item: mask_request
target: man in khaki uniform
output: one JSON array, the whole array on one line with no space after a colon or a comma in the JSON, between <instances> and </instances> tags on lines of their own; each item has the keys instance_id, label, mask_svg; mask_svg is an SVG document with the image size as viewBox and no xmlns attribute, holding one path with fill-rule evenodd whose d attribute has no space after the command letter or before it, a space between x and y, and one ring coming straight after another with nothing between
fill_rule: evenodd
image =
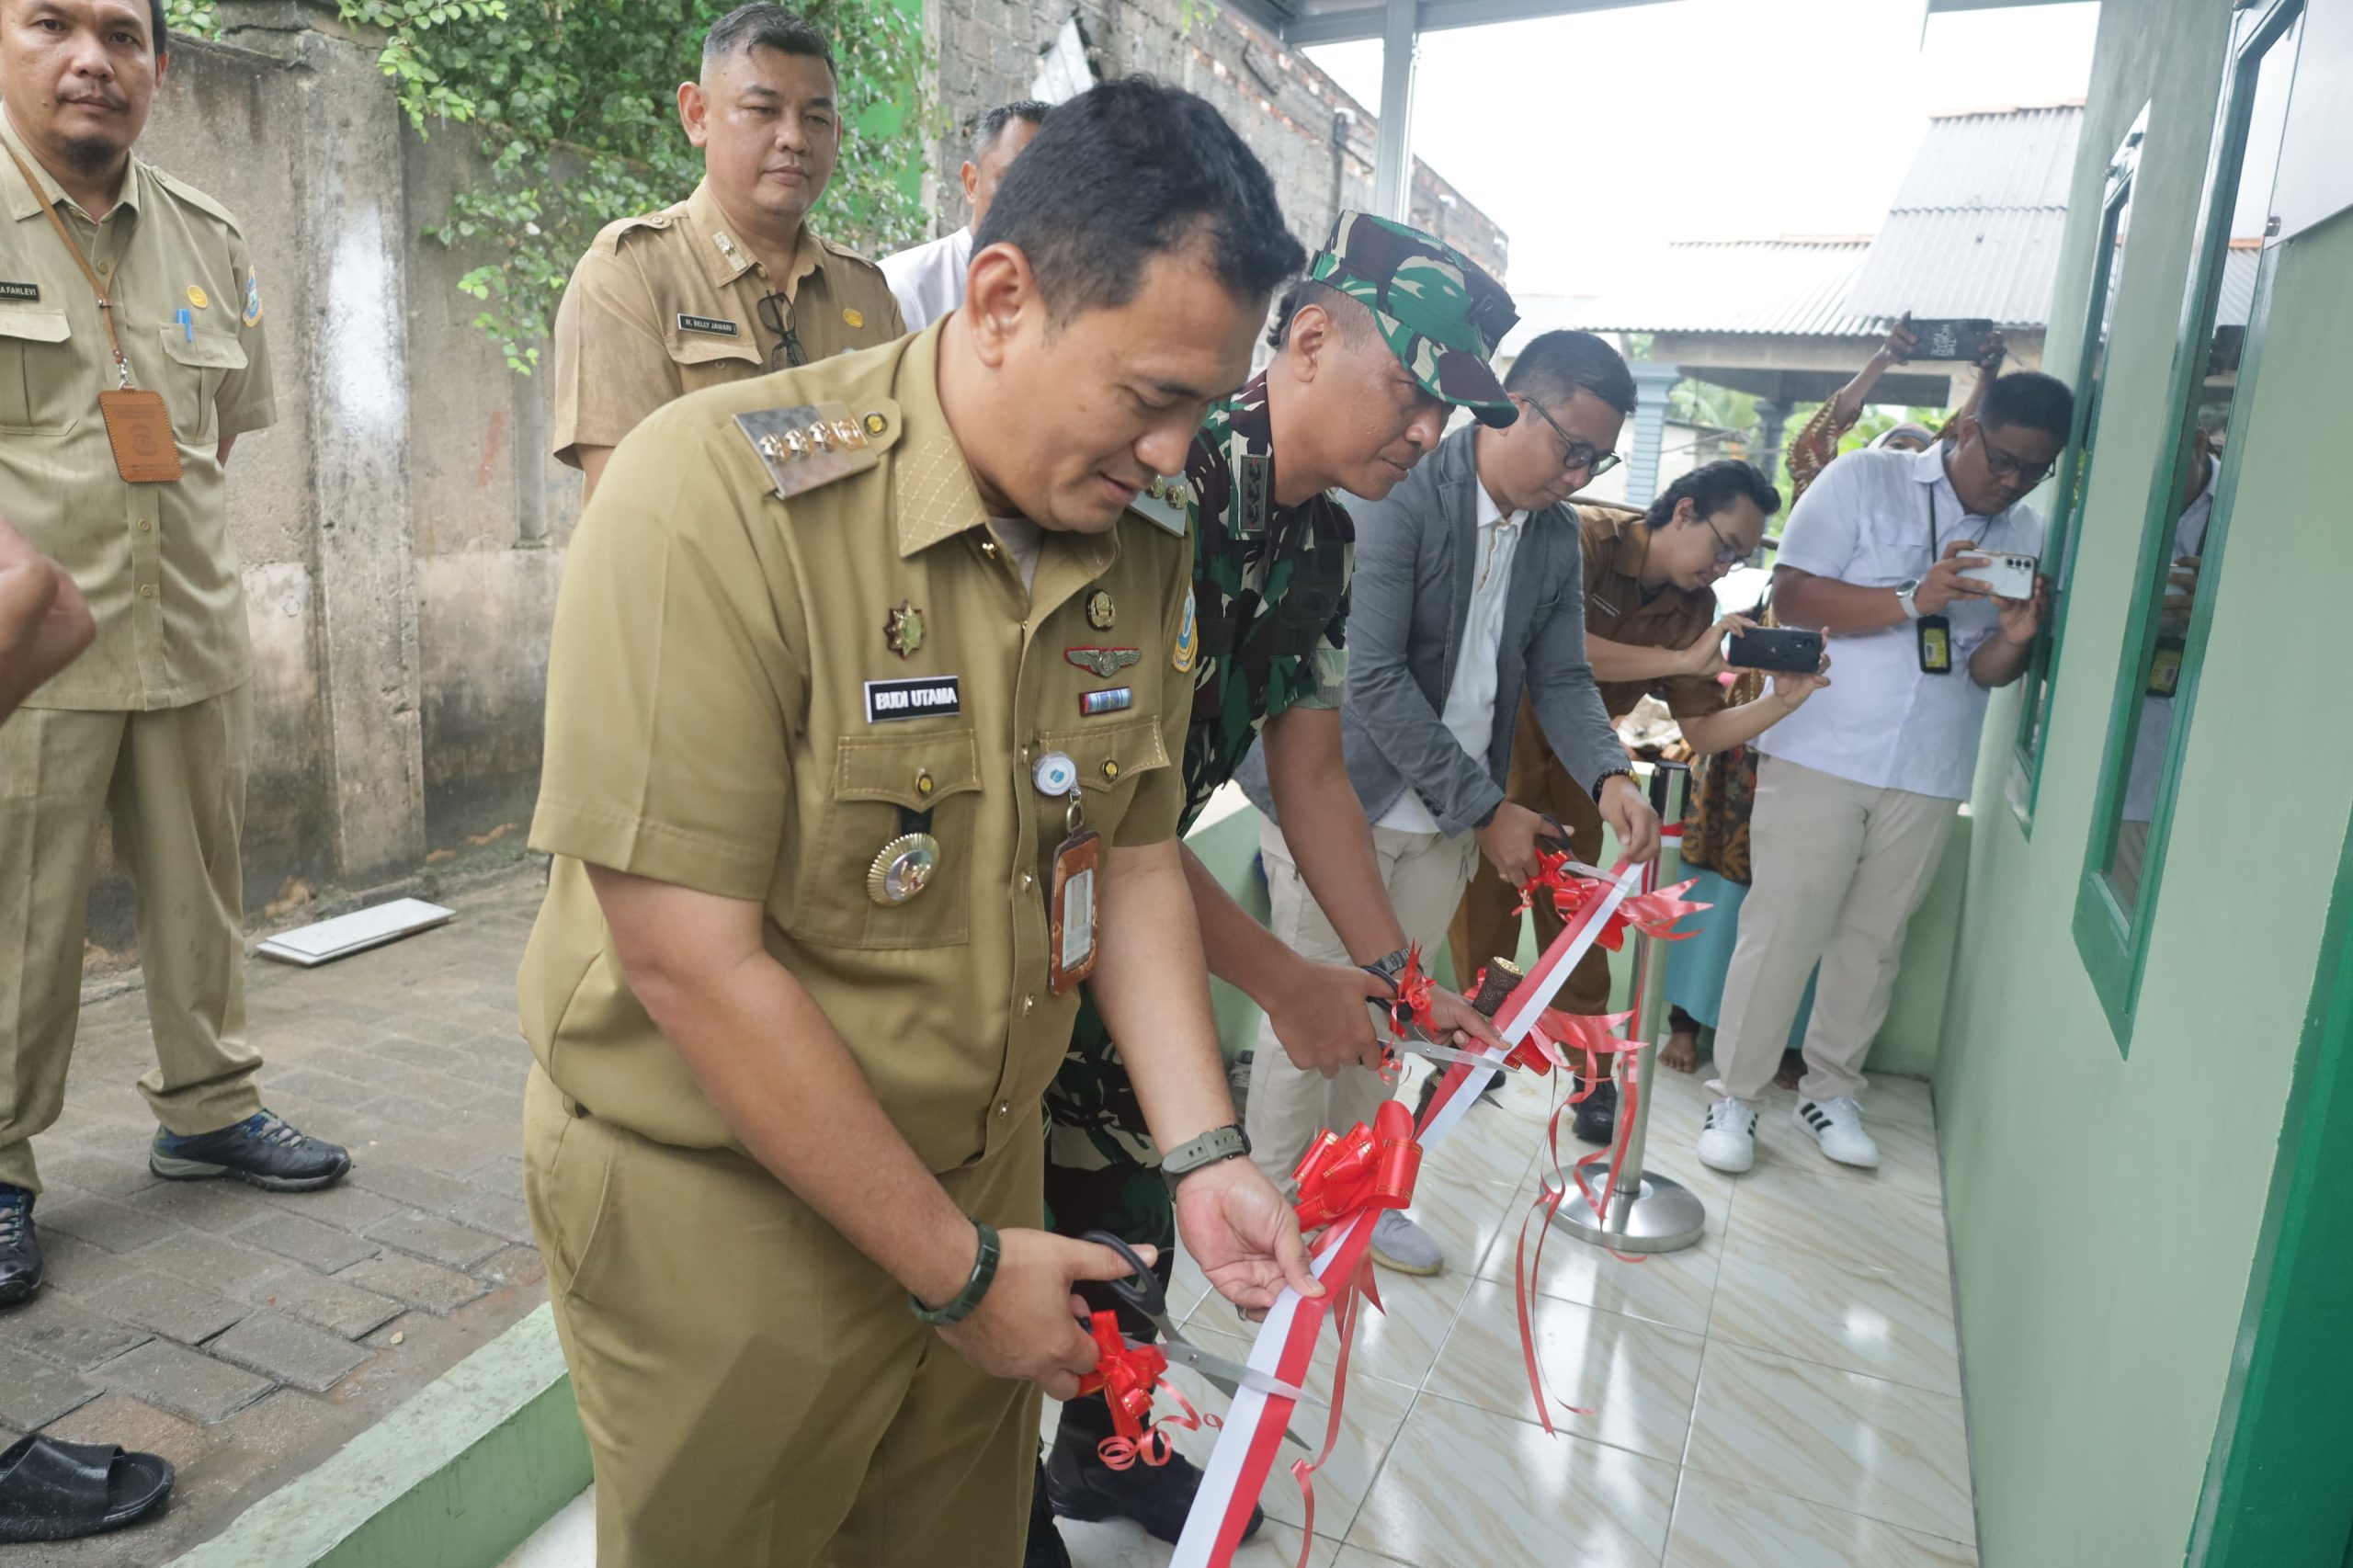
<instances>
[{"instance_id":1,"label":"man in khaki uniform","mask_svg":"<svg viewBox=\"0 0 2353 1568\"><path fill-rule=\"evenodd\" d=\"M706 176L687 200L658 212L607 225L577 266L559 309L551 347L556 406L552 449L557 460L583 470L592 491L613 446L654 410L685 393L896 339L905 334L898 304L879 266L811 232L806 218L822 196L839 155L841 130L834 66L825 33L798 16L766 1L742 6L713 26L705 41L700 80L678 86L679 113L689 141L705 151Z\"/></svg>"},{"instance_id":2,"label":"man in khaki uniform","mask_svg":"<svg viewBox=\"0 0 2353 1568\"><path fill-rule=\"evenodd\" d=\"M1063 105L1009 178L980 236L968 305L920 336L673 403L622 442L572 542L551 654L546 761L531 844L557 858L521 975L521 1017L539 1064L527 1095L526 1188L597 1472L600 1564L1012 1568L1026 1539L1040 1391L1069 1400L1096 1352L1071 1312L1071 1283L1125 1274L1117 1253L1043 1232L1041 1096L1063 1055L1084 977L1121 1038L1153 1135L1170 1151L1199 1150L1176 1195L1185 1241L1216 1286L1245 1309L1264 1308L1286 1282L1317 1293L1288 1206L1240 1153L1176 829L1185 793L1178 761L1200 649L1183 511L1165 488L1209 401L1241 382L1273 286L1301 263L1266 172L1206 103L1135 79Z\"/></svg>"},{"instance_id":3,"label":"man in khaki uniform","mask_svg":"<svg viewBox=\"0 0 2353 1568\"><path fill-rule=\"evenodd\" d=\"M213 200L132 155L164 65L159 9L124 0L0 0L0 511L72 576L97 619L97 642L80 662L39 688L0 740L0 1305L29 1297L40 1279L40 1253L28 1217L40 1183L28 1142L59 1115L76 1026L87 898L99 821L111 813L114 851L137 885L139 947L159 1066L141 1083L162 1125L149 1164L159 1176L235 1175L281 1190L325 1186L349 1168L344 1150L305 1138L263 1112L256 1079L260 1059L244 1039L239 843L251 728L246 605L225 510L223 469L235 437L275 419L260 289L235 221Z\"/></svg>"}]
</instances>

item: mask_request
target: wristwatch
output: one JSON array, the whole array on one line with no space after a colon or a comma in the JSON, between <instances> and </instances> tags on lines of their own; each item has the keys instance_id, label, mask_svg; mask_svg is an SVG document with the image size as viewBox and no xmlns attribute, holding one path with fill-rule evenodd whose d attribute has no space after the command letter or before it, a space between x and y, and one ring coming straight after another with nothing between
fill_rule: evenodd
<instances>
[{"instance_id":1,"label":"wristwatch","mask_svg":"<svg viewBox=\"0 0 2353 1568\"><path fill-rule=\"evenodd\" d=\"M1898 585L1895 591L1899 605L1907 619L1917 619L1922 613L1915 601L1915 595L1920 584L1916 578Z\"/></svg>"},{"instance_id":2,"label":"wristwatch","mask_svg":"<svg viewBox=\"0 0 2353 1568\"><path fill-rule=\"evenodd\" d=\"M1238 1124L1228 1124L1202 1134L1164 1155L1161 1163L1164 1176L1176 1177L1205 1166L1248 1154L1252 1148L1245 1131Z\"/></svg>"},{"instance_id":3,"label":"wristwatch","mask_svg":"<svg viewBox=\"0 0 2353 1568\"><path fill-rule=\"evenodd\" d=\"M1411 958L1411 948L1402 947L1361 967L1366 971L1387 982L1393 991L1398 988L1401 977L1408 967Z\"/></svg>"},{"instance_id":4,"label":"wristwatch","mask_svg":"<svg viewBox=\"0 0 2353 1568\"><path fill-rule=\"evenodd\" d=\"M1591 791L1594 800L1597 805L1607 784L1611 778L1625 778L1631 781L1634 777L1631 769L1623 767L1613 767L1606 770L1594 780Z\"/></svg>"}]
</instances>

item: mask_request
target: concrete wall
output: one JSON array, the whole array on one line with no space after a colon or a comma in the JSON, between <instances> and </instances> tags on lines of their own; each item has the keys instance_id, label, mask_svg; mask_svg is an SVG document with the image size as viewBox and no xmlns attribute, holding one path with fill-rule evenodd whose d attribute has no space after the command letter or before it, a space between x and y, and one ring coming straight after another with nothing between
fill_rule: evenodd
<instances>
[{"instance_id":1,"label":"concrete wall","mask_svg":"<svg viewBox=\"0 0 2353 1568\"><path fill-rule=\"evenodd\" d=\"M1370 207L1377 120L1314 64L1228 11L1194 0L1079 0L1074 12L1097 78L1144 73L1198 93L1222 111L1270 169L1291 232L1312 250L1322 244L1338 210ZM1030 97L1040 56L1074 10L1069 0L930 0L939 62L938 94L950 131L936 146L939 233L955 229L970 217L957 176L967 145L962 133L981 112L1003 102ZM1417 159L1410 222L1451 242L1500 278L1507 270L1507 244L1501 229Z\"/></svg>"},{"instance_id":2,"label":"concrete wall","mask_svg":"<svg viewBox=\"0 0 2353 1568\"><path fill-rule=\"evenodd\" d=\"M2237 1335L2335 869L2353 799L2353 729L2341 722L2341 680L2321 638L2338 622L2353 557L2327 456L2341 445L2343 368L2353 350L2353 218L2343 215L2281 247L2260 368L2241 391L2231 441L2242 467L2226 559L2205 578L2213 617L2129 1057L2121 1052L2070 934L2144 517L2171 411L2165 405L2232 10L2206 0L2144 0L2104 8L2057 291L2051 363L2073 367L2080 345L2105 162L2145 102L2153 107L2118 298L2116 333L2037 816L2029 837L2003 798L2016 691L1994 703L1978 782L1971 881L1938 1079L1984 1562L2006 1568L2132 1568L2182 1562Z\"/></svg>"},{"instance_id":3,"label":"concrete wall","mask_svg":"<svg viewBox=\"0 0 2353 1568\"><path fill-rule=\"evenodd\" d=\"M420 236L469 171L472 143L455 131L421 141L402 118L369 42L340 35L329 8L275 0L223 0L222 42L178 38L141 154L222 200L240 218L263 282L280 420L240 441L230 469L230 504L257 653L256 765L249 794L245 864L248 913L267 925L293 923L314 891L379 887L523 821L536 785L544 652L563 537L577 509L578 479L543 459L543 382L512 375L451 284L472 261ZM130 945L130 892L122 878L104 871L94 902L91 939L105 950Z\"/></svg>"}]
</instances>

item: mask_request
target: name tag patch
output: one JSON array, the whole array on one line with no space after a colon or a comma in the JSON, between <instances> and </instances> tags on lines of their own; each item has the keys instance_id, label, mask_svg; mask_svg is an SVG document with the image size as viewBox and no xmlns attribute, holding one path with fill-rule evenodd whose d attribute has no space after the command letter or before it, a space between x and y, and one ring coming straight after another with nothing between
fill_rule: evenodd
<instances>
[{"instance_id":1,"label":"name tag patch","mask_svg":"<svg viewBox=\"0 0 2353 1568\"><path fill-rule=\"evenodd\" d=\"M954 676L935 677L864 682L867 722L873 723L961 714L961 677Z\"/></svg>"},{"instance_id":2,"label":"name tag patch","mask_svg":"<svg viewBox=\"0 0 2353 1568\"><path fill-rule=\"evenodd\" d=\"M681 313L676 319L680 331L732 337L740 336L740 325L733 321Z\"/></svg>"},{"instance_id":3,"label":"name tag patch","mask_svg":"<svg viewBox=\"0 0 2353 1568\"><path fill-rule=\"evenodd\" d=\"M40 297L40 286L32 282L0 281L0 299L25 301L38 301Z\"/></svg>"}]
</instances>

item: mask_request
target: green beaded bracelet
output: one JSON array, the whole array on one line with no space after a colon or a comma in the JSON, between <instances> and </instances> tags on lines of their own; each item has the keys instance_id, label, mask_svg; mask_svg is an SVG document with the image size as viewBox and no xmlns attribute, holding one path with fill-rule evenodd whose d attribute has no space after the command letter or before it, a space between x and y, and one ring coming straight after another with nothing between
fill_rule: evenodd
<instances>
[{"instance_id":1,"label":"green beaded bracelet","mask_svg":"<svg viewBox=\"0 0 2353 1568\"><path fill-rule=\"evenodd\" d=\"M938 1310L928 1308L911 1292L908 1299L912 1312L919 1320L935 1326L949 1326L961 1323L975 1311L993 1282L1000 1259L1000 1243L997 1232L984 1221L972 1220L979 1240L978 1252L971 1273L960 1292Z\"/></svg>"}]
</instances>

